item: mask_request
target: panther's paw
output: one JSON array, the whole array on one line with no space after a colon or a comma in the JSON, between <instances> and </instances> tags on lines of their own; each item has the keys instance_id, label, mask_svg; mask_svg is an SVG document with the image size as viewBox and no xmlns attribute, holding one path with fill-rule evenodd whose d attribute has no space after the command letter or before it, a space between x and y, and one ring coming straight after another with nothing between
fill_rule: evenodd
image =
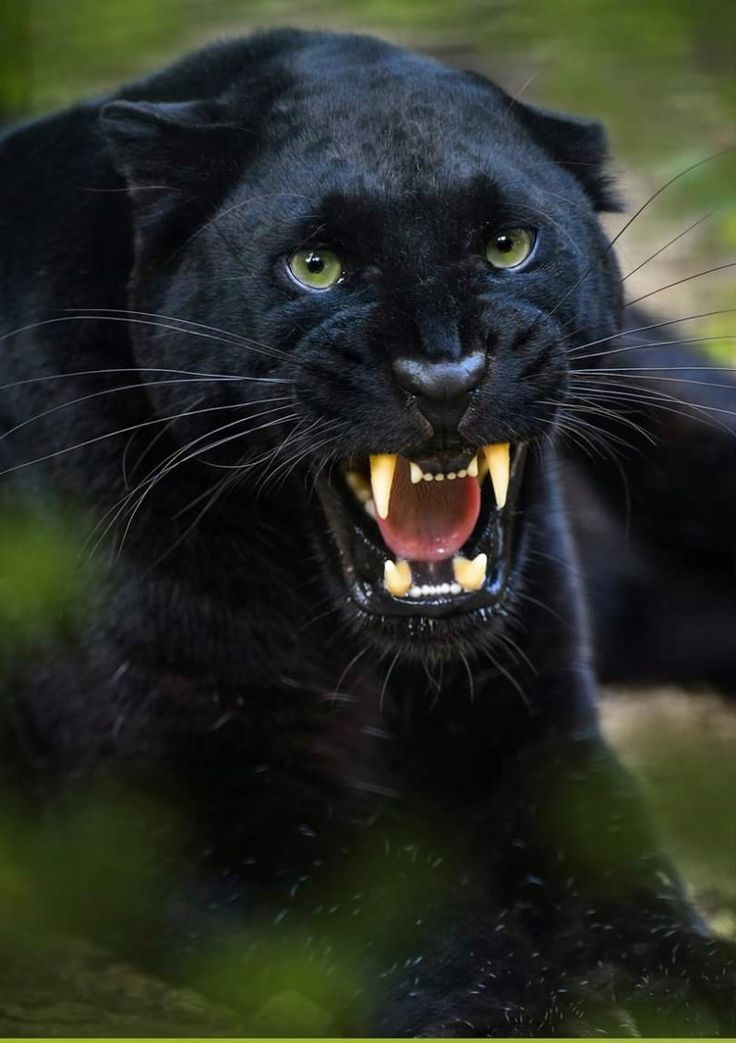
<instances>
[{"instance_id":1,"label":"panther's paw","mask_svg":"<svg viewBox=\"0 0 736 1043\"><path fill-rule=\"evenodd\" d=\"M725 940L688 930L667 932L658 939L631 946L626 953L626 961L617 959L614 980L618 996L635 1018L642 1036L674 1036L731 1037L736 1034L736 947Z\"/></svg>"}]
</instances>

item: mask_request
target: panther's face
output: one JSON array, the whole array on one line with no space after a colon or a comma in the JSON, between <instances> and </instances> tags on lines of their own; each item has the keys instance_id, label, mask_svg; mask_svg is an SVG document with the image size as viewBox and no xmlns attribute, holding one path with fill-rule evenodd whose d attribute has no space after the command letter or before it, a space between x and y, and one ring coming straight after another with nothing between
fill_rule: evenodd
<instances>
[{"instance_id":1,"label":"panther's face","mask_svg":"<svg viewBox=\"0 0 736 1043\"><path fill-rule=\"evenodd\" d=\"M133 306L233 333L232 342L186 340L177 349L180 367L261 379L214 384L205 403L261 403L267 421L245 441L232 438L233 462L246 460L242 479L284 496L289 514L309 518L333 597L387 642L447 644L470 633L502 604L513 577L530 488L528 469L541 466L531 447L551 436L566 389L570 346L610 334L617 324L620 305L617 272L595 214L607 204L599 127L520 106L488 83L376 43L350 58L356 43L328 37L285 61L260 114L236 93L214 105L111 106L104 115L115 152L133 185L139 240ZM142 332L136 346L144 365L171 364L171 338ZM140 186L163 176L173 192L144 192ZM170 410L178 390L169 388L153 405ZM275 390L286 395L285 405L269 406Z\"/></svg>"}]
</instances>

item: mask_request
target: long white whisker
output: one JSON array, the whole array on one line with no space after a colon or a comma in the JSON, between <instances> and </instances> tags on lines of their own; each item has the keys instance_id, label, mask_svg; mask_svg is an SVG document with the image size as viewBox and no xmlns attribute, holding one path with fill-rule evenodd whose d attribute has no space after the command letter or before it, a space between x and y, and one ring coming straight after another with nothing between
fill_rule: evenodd
<instances>
[{"instance_id":1,"label":"long white whisker","mask_svg":"<svg viewBox=\"0 0 736 1043\"><path fill-rule=\"evenodd\" d=\"M222 338L229 338L229 342L235 345L265 351L291 361L291 356L279 349L272 346L218 327L212 326L195 321L167 315L132 309L100 308L89 308L83 307L78 309L63 309L67 311L75 311L87 317L97 318L124 316L135 316L140 318L161 320L166 323L174 323L215 334ZM180 327L166 326L166 328L177 329Z\"/></svg>"},{"instance_id":2,"label":"long white whisker","mask_svg":"<svg viewBox=\"0 0 736 1043\"><path fill-rule=\"evenodd\" d=\"M94 554L99 545L135 496L161 471L165 469L167 465L196 443L238 423L242 423L278 412L288 406L286 404L281 406L275 406L270 409L239 418L235 421L219 427L193 440L184 447L180 447L167 457L163 462L152 469L138 484L134 489L128 491L105 512L98 520L85 542L85 547L98 530L112 514L112 519L106 527L92 550ZM174 422L178 419L234 407L208 407L202 410L189 410L173 416L158 419ZM241 407L255 403L242 403ZM283 418L278 418L278 423Z\"/></svg>"},{"instance_id":3,"label":"long white whisker","mask_svg":"<svg viewBox=\"0 0 736 1043\"><path fill-rule=\"evenodd\" d=\"M581 351L622 337L631 336L654 329L718 315L736 313L736 308L727 308L714 310L703 313L698 313L645 325L631 329L625 328L616 332L574 347L571 351ZM575 337L579 331L577 331L569 336ZM652 343L660 344L664 342L659 341Z\"/></svg>"},{"instance_id":4,"label":"long white whisker","mask_svg":"<svg viewBox=\"0 0 736 1043\"><path fill-rule=\"evenodd\" d=\"M674 346L688 344L704 343L713 341L736 340L736 335L714 335L691 338L647 342L608 349L603 351L581 355L574 350L569 353L574 362L594 358L603 357L613 354L622 354L627 352L655 347ZM717 368L715 367L702 367L706 368Z\"/></svg>"},{"instance_id":5,"label":"long white whisker","mask_svg":"<svg viewBox=\"0 0 736 1043\"><path fill-rule=\"evenodd\" d=\"M87 320L97 322L101 321L143 325L170 330L216 342L246 348L255 352L283 360L285 355L274 350L269 350L233 340L181 326L173 326L169 323L161 322L155 322L149 319L128 317L112 315L80 314L71 316L60 316L43 320L18 328L0 336L0 343L26 332L43 327L64 322L75 322Z\"/></svg>"},{"instance_id":6,"label":"long white whisker","mask_svg":"<svg viewBox=\"0 0 736 1043\"><path fill-rule=\"evenodd\" d=\"M712 211L699 218L657 250L650 255L633 269L623 276L621 281L624 282L629 278L640 271L644 267L691 231L693 230L713 215L714 211Z\"/></svg>"},{"instance_id":7,"label":"long white whisker","mask_svg":"<svg viewBox=\"0 0 736 1043\"><path fill-rule=\"evenodd\" d=\"M194 440L174 454L165 465L159 468L153 477L144 480L146 487L142 492L131 512L118 548L119 556L136 515L152 490L176 468L196 458L221 446L264 429L287 422L297 415L293 414L285 417L280 417L244 431L237 432L215 442L208 444L193 452L187 452L193 445L207 437L212 437L213 431ZM237 420L216 430L221 431L255 417L249 417Z\"/></svg>"},{"instance_id":8,"label":"long white whisker","mask_svg":"<svg viewBox=\"0 0 736 1043\"><path fill-rule=\"evenodd\" d=\"M179 414L163 416L131 425L84 440L71 446L67 446L38 458L17 464L0 471L0 478L28 467L40 464L63 455L103 441L110 438L116 437L151 426L182 417L199 415L203 413L232 408L243 408L254 403L237 403L210 407L194 412L186 411Z\"/></svg>"},{"instance_id":9,"label":"long white whisker","mask_svg":"<svg viewBox=\"0 0 736 1043\"><path fill-rule=\"evenodd\" d=\"M642 295L628 302L623 307L628 308L642 301L673 287L681 285L690 281L715 272L731 268L736 266L736 262L729 262L693 274L674 281Z\"/></svg>"},{"instance_id":10,"label":"long white whisker","mask_svg":"<svg viewBox=\"0 0 736 1043\"><path fill-rule=\"evenodd\" d=\"M103 369L78 371L48 375L41 377L29 378L4 385L0 385L0 392L26 386L80 377L130 373L157 373L188 377L198 377L222 381L289 384L293 382L289 378L262 377L182 370L160 367L117 367Z\"/></svg>"},{"instance_id":11,"label":"long white whisker","mask_svg":"<svg viewBox=\"0 0 736 1043\"><path fill-rule=\"evenodd\" d=\"M137 382L126 385L103 389L71 400L56 404L41 412L20 422L0 435L0 441L12 435L31 424L63 409L82 404L89 401L124 391L135 390L139 391L149 387L167 386L194 383L198 384L210 382L219 382L219 378L176 378L157 381ZM281 396L283 400L291 396ZM270 399L266 401L275 401L278 399Z\"/></svg>"}]
</instances>

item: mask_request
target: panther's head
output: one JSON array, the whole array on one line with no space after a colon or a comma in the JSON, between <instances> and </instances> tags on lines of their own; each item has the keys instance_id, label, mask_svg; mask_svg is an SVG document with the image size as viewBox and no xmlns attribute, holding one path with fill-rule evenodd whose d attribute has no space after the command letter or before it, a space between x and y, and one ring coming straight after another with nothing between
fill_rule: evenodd
<instances>
[{"instance_id":1,"label":"panther's head","mask_svg":"<svg viewBox=\"0 0 736 1043\"><path fill-rule=\"evenodd\" d=\"M230 86L213 99L181 100L164 77L129 91L102 112L105 137L128 183L135 221L137 257L131 307L201 325L198 339L142 325L135 339L140 364L177 366L236 377L198 389L198 407L251 404L258 423L218 418L221 434L199 444L229 449L244 481L268 496L281 495L290 517L309 516L333 597L387 642L446 645L474 628L501 606L513 577L533 467L542 466L531 449L554 432L556 411L566 395L570 347L613 333L620 321L620 281L596 212L613 206L604 169L605 137L598 123L558 116L523 104L487 81L373 40L325 34L277 33L254 39L235 62L227 50L219 58L234 65ZM185 407L185 389L169 387L156 391L155 408ZM191 74L207 83L203 69L193 64Z\"/></svg>"}]
</instances>

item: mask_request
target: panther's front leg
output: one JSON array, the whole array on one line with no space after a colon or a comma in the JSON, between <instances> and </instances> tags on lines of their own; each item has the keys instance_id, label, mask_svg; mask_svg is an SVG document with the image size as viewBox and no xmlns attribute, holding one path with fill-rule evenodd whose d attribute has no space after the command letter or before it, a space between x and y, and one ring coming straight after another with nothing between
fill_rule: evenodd
<instances>
[{"instance_id":1,"label":"panther's front leg","mask_svg":"<svg viewBox=\"0 0 736 1043\"><path fill-rule=\"evenodd\" d=\"M466 850L470 895L432 929L433 953L409 989L396 996L380 1026L384 1031L430 1035L733 1035L736 1015L735 982L736 954L730 944L711 936L686 898L676 873L657 846L635 785L595 732L562 735L558 730L519 751L509 759L490 801L459 805L445 823L455 822L455 847Z\"/></svg>"}]
</instances>

